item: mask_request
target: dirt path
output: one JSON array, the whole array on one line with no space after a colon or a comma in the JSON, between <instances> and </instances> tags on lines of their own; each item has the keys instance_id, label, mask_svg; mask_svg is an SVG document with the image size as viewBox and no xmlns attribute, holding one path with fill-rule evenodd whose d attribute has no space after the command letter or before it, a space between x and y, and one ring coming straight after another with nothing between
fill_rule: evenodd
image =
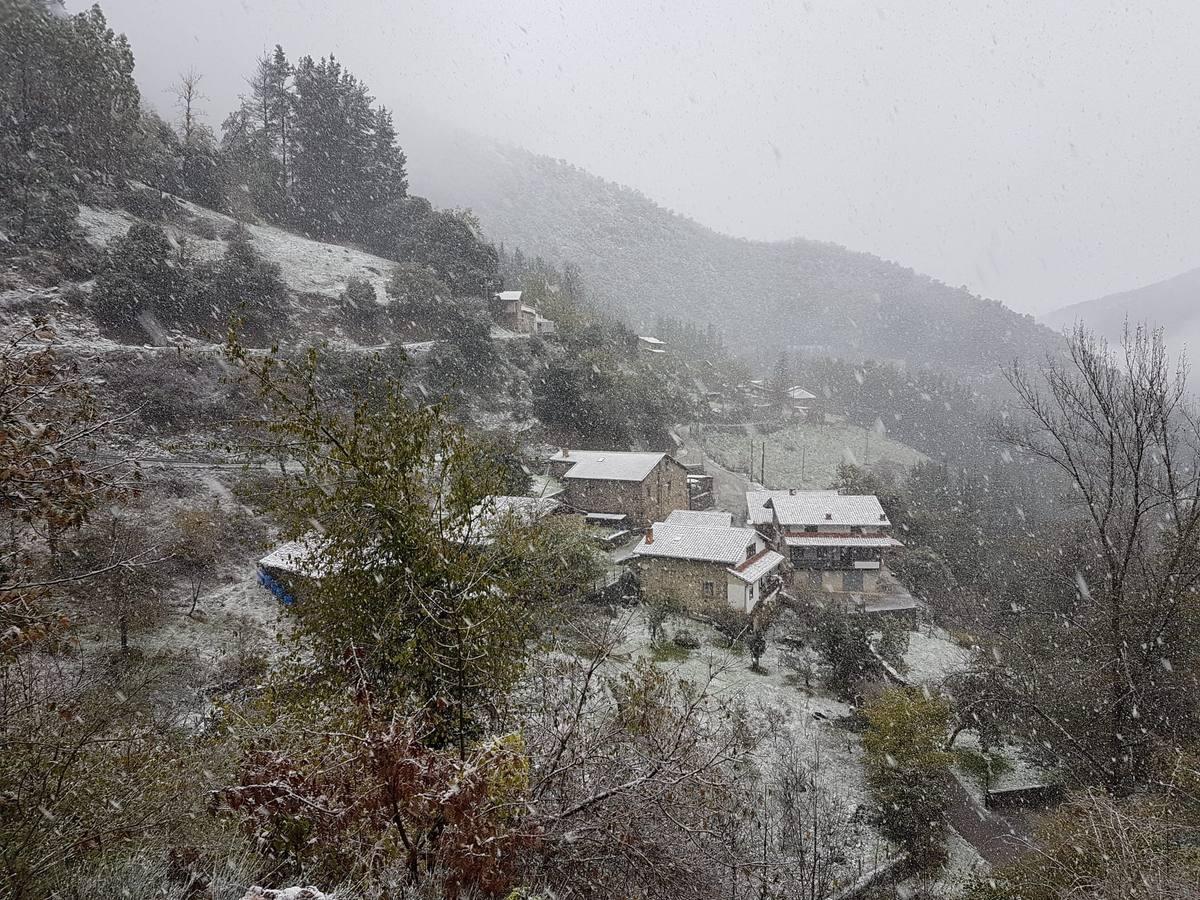
<instances>
[{"instance_id":1,"label":"dirt path","mask_svg":"<svg viewBox=\"0 0 1200 900\"><path fill-rule=\"evenodd\" d=\"M690 433L690 429L685 426L679 426L675 432L688 452L680 458L684 463L703 462L705 473L713 477L713 492L714 508L733 513L735 524L744 524L746 513L746 492L755 489L761 489L761 485L748 479L746 475L734 472L725 468L710 456L704 453L703 449Z\"/></svg>"},{"instance_id":2,"label":"dirt path","mask_svg":"<svg viewBox=\"0 0 1200 900\"><path fill-rule=\"evenodd\" d=\"M1001 866L1012 862L1024 853L1031 837L1027 823L1021 814L1003 814L985 808L972 798L956 778L949 775L946 783L948 802L947 817L952 827L992 866Z\"/></svg>"}]
</instances>

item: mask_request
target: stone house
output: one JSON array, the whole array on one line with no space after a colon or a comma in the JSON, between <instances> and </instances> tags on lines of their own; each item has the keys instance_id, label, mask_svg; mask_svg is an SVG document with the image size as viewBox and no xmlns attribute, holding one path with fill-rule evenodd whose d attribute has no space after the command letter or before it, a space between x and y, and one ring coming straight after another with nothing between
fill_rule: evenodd
<instances>
[{"instance_id":1,"label":"stone house","mask_svg":"<svg viewBox=\"0 0 1200 900\"><path fill-rule=\"evenodd\" d=\"M534 335L532 334L545 335L557 333L554 321L541 316L536 307L527 303L522 298L524 292L517 290L501 291L494 295L499 313L499 321L505 327L519 334Z\"/></svg>"},{"instance_id":2,"label":"stone house","mask_svg":"<svg viewBox=\"0 0 1200 900\"><path fill-rule=\"evenodd\" d=\"M585 513L624 517L620 524L629 527L640 528L665 519L673 510L689 508L687 469L667 453L608 451L587 451L564 448L549 458L550 474L564 484L563 500L572 507Z\"/></svg>"},{"instance_id":3,"label":"stone house","mask_svg":"<svg viewBox=\"0 0 1200 900\"><path fill-rule=\"evenodd\" d=\"M644 592L671 596L694 610L720 602L742 612L751 613L759 604L772 598L782 584L775 572L784 561L784 556L769 548L762 536L755 529L696 525L686 525L657 522L649 529L634 553Z\"/></svg>"},{"instance_id":4,"label":"stone house","mask_svg":"<svg viewBox=\"0 0 1200 900\"><path fill-rule=\"evenodd\" d=\"M786 554L793 570L793 583L830 592L880 593L885 587L880 579L887 549L903 546L891 534L891 524L876 496L867 495L842 495L833 491L747 492L748 515L777 550Z\"/></svg>"}]
</instances>

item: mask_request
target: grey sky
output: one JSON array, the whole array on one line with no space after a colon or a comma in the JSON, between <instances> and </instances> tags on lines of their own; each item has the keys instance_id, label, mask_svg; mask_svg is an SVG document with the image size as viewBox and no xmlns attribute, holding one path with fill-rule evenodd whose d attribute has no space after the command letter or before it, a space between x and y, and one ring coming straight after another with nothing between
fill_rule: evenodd
<instances>
[{"instance_id":1,"label":"grey sky","mask_svg":"<svg viewBox=\"0 0 1200 900\"><path fill-rule=\"evenodd\" d=\"M210 118L219 125L259 53L279 41L292 56L334 52L392 107L414 105L456 124L577 164L726 233L755 238L810 237L872 252L1032 313L1158 280L1200 265L1200 105L1200 3L1150 0L1118 4L1087 0L1000 0L996 2L717 0L695 3L618 0L467 2L432 0L326 3L309 0L110 0L102 4L114 28L130 35L146 98L169 109L165 86L188 65L204 72Z\"/></svg>"}]
</instances>

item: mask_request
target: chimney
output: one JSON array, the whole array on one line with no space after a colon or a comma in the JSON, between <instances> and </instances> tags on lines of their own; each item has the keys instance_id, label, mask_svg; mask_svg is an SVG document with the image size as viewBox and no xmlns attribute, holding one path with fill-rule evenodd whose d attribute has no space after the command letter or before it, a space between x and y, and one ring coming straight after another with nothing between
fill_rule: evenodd
<instances>
[{"instance_id":1,"label":"chimney","mask_svg":"<svg viewBox=\"0 0 1200 900\"><path fill-rule=\"evenodd\" d=\"M832 513L830 512L826 512L825 515L825 520L827 521L831 521L832 519Z\"/></svg>"},{"instance_id":2,"label":"chimney","mask_svg":"<svg viewBox=\"0 0 1200 900\"><path fill-rule=\"evenodd\" d=\"M645 543L648 545L653 544L654 539L653 526L648 527L645 535Z\"/></svg>"},{"instance_id":3,"label":"chimney","mask_svg":"<svg viewBox=\"0 0 1200 900\"><path fill-rule=\"evenodd\" d=\"M796 494L796 489L794 488L789 488L789 496L795 496Z\"/></svg>"},{"instance_id":4,"label":"chimney","mask_svg":"<svg viewBox=\"0 0 1200 900\"><path fill-rule=\"evenodd\" d=\"M879 516L879 521L882 522L887 521L887 517L885 513L881 513Z\"/></svg>"},{"instance_id":5,"label":"chimney","mask_svg":"<svg viewBox=\"0 0 1200 900\"><path fill-rule=\"evenodd\" d=\"M570 452L568 447L561 447L561 455L565 458L569 458L569 452Z\"/></svg>"}]
</instances>

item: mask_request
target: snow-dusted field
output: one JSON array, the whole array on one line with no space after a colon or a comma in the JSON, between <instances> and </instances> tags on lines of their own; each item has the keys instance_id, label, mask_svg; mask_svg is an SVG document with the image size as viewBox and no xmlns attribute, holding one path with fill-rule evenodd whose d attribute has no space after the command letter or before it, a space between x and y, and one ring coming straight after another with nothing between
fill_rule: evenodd
<instances>
[{"instance_id":1,"label":"snow-dusted field","mask_svg":"<svg viewBox=\"0 0 1200 900\"><path fill-rule=\"evenodd\" d=\"M827 488L835 481L837 467L843 463L866 464L890 463L910 467L926 459L923 454L912 448L889 438L879 429L868 430L851 425L831 423L821 424L799 423L769 434L754 436L756 448L766 443L764 486L773 489L794 487L809 489ZM724 434L709 430L703 434L704 449L724 467L735 472L748 472L749 438L740 434ZM754 469L756 473L762 459L760 450L755 449Z\"/></svg>"}]
</instances>

